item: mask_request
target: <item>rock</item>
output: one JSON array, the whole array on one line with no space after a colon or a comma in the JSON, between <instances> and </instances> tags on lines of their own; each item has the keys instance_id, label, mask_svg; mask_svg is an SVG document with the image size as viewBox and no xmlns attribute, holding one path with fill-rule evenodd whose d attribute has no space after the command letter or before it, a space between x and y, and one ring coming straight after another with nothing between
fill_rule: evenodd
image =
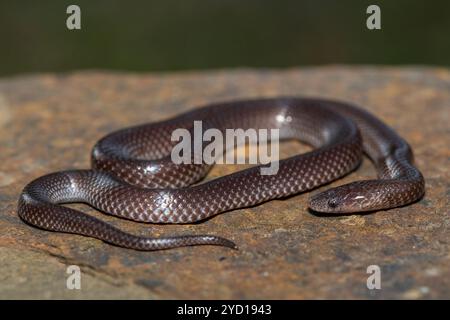
<instances>
[{"instance_id":1,"label":"rock","mask_svg":"<svg viewBox=\"0 0 450 320\"><path fill-rule=\"evenodd\" d=\"M88 72L59 75L34 75L0 79L0 298L222 298L226 299L257 298L275 299L280 298L450 298L450 275L449 154L450 70L436 68L342 67L278 70L239 70L146 75ZM307 209L307 194L270 202L256 207L229 212L195 225L148 225L112 218L81 204L70 205L136 234L159 236L203 233L216 234L235 240L240 249L235 251L219 247L192 247L156 252L141 252L115 247L94 239L73 235L48 232L28 226L19 219L16 212L17 200L22 188L32 179L53 171L88 168L91 148L100 137L114 130L145 122L157 121L207 103L234 99L277 95L314 96L346 100L359 104L395 128L413 147L417 164L426 178L427 193L424 199L410 206L365 215L327 217L310 214ZM375 170L366 159L358 170L331 186L375 176ZM81 269L81 290L66 289L66 267L77 264ZM381 290L369 290L366 285L369 265L378 265L381 269ZM212 178L237 170L238 166L216 166L207 178ZM293 143L287 149L291 152L305 152L309 148Z\"/></svg>"}]
</instances>

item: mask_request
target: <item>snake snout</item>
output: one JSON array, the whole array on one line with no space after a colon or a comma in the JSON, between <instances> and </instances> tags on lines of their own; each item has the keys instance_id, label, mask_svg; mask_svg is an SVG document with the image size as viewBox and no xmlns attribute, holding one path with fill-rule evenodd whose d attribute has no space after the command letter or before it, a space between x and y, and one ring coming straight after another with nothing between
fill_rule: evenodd
<instances>
[{"instance_id":1,"label":"snake snout","mask_svg":"<svg viewBox=\"0 0 450 320\"><path fill-rule=\"evenodd\" d=\"M354 200L355 198L358 199L358 197L354 195L354 188L350 184L328 190L315 195L310 198L309 206L313 211L325 213L350 213L360 211L360 206Z\"/></svg>"},{"instance_id":2,"label":"snake snout","mask_svg":"<svg viewBox=\"0 0 450 320\"><path fill-rule=\"evenodd\" d=\"M336 213L340 212L341 202L339 198L335 193L334 188L317 194L311 197L309 202L309 206L313 211L327 213Z\"/></svg>"},{"instance_id":3,"label":"snake snout","mask_svg":"<svg viewBox=\"0 0 450 320\"><path fill-rule=\"evenodd\" d=\"M314 211L326 213L353 213L370 211L382 208L382 190L378 190L382 185L377 181L359 181L340 186L323 192L311 197L309 206ZM365 190L369 188L378 191L369 193Z\"/></svg>"}]
</instances>

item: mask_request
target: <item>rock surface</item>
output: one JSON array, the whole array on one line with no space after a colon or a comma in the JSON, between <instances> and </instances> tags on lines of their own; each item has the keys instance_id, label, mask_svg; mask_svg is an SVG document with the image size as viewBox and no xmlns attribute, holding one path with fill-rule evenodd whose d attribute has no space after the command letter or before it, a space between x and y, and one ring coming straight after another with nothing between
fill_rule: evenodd
<instances>
[{"instance_id":1,"label":"rock surface","mask_svg":"<svg viewBox=\"0 0 450 320\"><path fill-rule=\"evenodd\" d=\"M450 70L436 68L335 67L292 69L283 71L249 70L144 75L91 72L56 75L47 74L0 79L0 298L201 298L292 298L450 298L450 219L449 210L450 188L449 166L450 152ZM410 206L372 214L328 217L314 215L307 211L308 193L284 200L272 201L256 207L222 214L203 223L192 225L146 225L109 217L83 205L71 205L134 233L157 236L205 232L233 239L241 247L238 252L219 247L192 247L156 252L140 252L115 247L97 240L75 235L48 232L25 225L17 216L16 207L20 191L30 180L50 172L75 168L88 168L90 149L99 138L113 130L145 122L160 120L206 103L233 99L278 95L308 95L348 100L363 106L392 126L412 145L418 166L426 177L427 193L424 199ZM358 170L333 185L375 176L374 170L367 158ZM81 268L81 290L68 290L66 267L75 264ZM378 265L381 269L381 290L369 290L366 285L369 265ZM216 166L208 177L213 178L237 169L232 166ZM291 152L304 151L309 149L297 144L283 149Z\"/></svg>"}]
</instances>

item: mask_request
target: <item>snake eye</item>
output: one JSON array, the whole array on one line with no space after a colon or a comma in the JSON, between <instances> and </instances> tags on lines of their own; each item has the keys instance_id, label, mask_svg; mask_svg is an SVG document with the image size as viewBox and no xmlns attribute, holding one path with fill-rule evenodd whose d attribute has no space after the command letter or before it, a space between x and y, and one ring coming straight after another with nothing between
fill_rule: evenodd
<instances>
[{"instance_id":1,"label":"snake eye","mask_svg":"<svg viewBox=\"0 0 450 320\"><path fill-rule=\"evenodd\" d=\"M331 208L336 208L338 204L336 200L332 199L328 200L328 206Z\"/></svg>"}]
</instances>

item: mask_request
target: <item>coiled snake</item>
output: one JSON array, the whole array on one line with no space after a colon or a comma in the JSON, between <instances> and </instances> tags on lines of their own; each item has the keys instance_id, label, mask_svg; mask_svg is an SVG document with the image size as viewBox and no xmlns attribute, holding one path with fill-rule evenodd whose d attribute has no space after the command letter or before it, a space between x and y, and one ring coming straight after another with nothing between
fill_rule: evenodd
<instances>
[{"instance_id":1,"label":"coiled snake","mask_svg":"<svg viewBox=\"0 0 450 320\"><path fill-rule=\"evenodd\" d=\"M319 99L281 97L268 99L237 101L213 104L181 115L166 121L128 128L107 135L96 144L92 153L92 169L57 172L39 178L26 185L20 197L18 211L20 217L29 224L48 230L79 234L99 239L118 246L140 250L157 250L192 245L212 244L235 248L235 244L227 239L210 235L186 235L162 238L149 238L129 234L103 221L59 204L74 202L84 202L106 213L131 220L153 223L192 223L226 211L255 205L272 199L285 197L316 188L343 176L357 167L364 151L375 165L379 179L353 182L315 195L310 200L310 208L318 212L347 213L386 209L406 205L422 197L425 189L423 176L412 164L412 153L408 144L389 127L366 111L346 103ZM261 175L258 165L202 184L193 185L206 175L212 166L207 164L174 164L170 156L173 145L171 134L177 127L192 130L194 120L201 120L208 127L223 131L227 128L279 129L281 139L294 138L312 145L315 149L308 153L280 160L277 175Z\"/></svg>"}]
</instances>

